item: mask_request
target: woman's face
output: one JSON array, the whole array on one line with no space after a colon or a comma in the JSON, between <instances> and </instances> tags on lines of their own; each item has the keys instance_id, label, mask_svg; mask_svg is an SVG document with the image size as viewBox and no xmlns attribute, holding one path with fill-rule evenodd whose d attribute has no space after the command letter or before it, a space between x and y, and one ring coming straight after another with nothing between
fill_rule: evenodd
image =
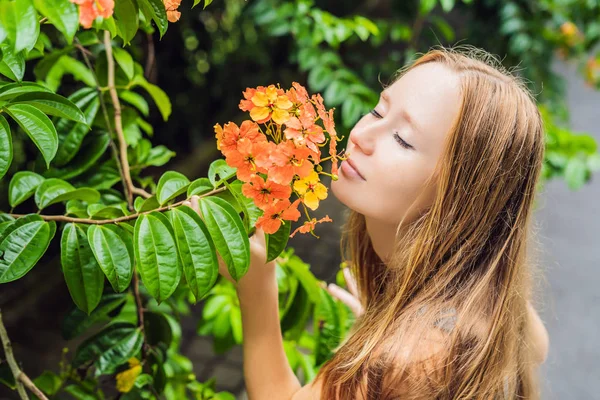
<instances>
[{"instance_id":1,"label":"woman's face","mask_svg":"<svg viewBox=\"0 0 600 400\"><path fill-rule=\"evenodd\" d=\"M459 109L460 103L459 79L453 71L439 63L427 63L406 72L402 77L381 93L380 99L373 112L363 116L351 130L346 150L350 161L359 172L362 178L354 172L346 160L340 164L339 179L332 182L331 189L337 199L350 208L368 217L395 224L399 223L405 214L407 221L412 221L419 213L430 205L435 195L435 180L425 188L425 181L431 175L442 152L445 138ZM422 190L426 191L412 209L408 208Z\"/></svg>"}]
</instances>

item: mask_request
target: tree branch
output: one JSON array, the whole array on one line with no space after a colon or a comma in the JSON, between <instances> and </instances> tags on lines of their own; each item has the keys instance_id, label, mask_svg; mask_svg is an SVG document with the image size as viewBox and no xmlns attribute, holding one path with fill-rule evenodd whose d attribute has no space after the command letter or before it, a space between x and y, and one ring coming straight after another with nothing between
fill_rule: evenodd
<instances>
[{"instance_id":1,"label":"tree branch","mask_svg":"<svg viewBox=\"0 0 600 400\"><path fill-rule=\"evenodd\" d=\"M97 225L112 224L132 220L137 218L141 215L150 213L156 211L162 211L169 210L182 204L189 199L187 198L176 203L152 210L137 213L112 219L101 220L97 220L85 218L79 218L69 217L62 215L47 215L37 214L43 219L47 221L59 221ZM227 190L227 187L222 187L198 196L200 198L212 195ZM23 217L30 214L8 214L16 218Z\"/></svg>"},{"instance_id":2,"label":"tree branch","mask_svg":"<svg viewBox=\"0 0 600 400\"><path fill-rule=\"evenodd\" d=\"M30 400L25 390L25 386L40 399L43 400L48 400L48 399L41 390L37 388L27 375L20 369L14 357L12 350L12 346L2 319L2 313L0 309L0 337L6 358L16 383L19 396L24 400Z\"/></svg>"}]
</instances>

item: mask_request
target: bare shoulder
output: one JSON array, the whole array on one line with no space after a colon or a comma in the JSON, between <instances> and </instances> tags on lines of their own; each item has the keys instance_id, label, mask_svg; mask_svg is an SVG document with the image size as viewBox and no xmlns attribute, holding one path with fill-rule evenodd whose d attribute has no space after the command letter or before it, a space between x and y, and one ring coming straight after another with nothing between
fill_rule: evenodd
<instances>
[{"instance_id":1,"label":"bare shoulder","mask_svg":"<svg viewBox=\"0 0 600 400\"><path fill-rule=\"evenodd\" d=\"M314 381L304 386L297 392L296 392L292 398L292 400L319 400L322 387L322 381L318 376Z\"/></svg>"},{"instance_id":2,"label":"bare shoulder","mask_svg":"<svg viewBox=\"0 0 600 400\"><path fill-rule=\"evenodd\" d=\"M411 363L412 367L410 373L406 375L396 373L397 369L393 368L386 372L383 379L383 389L388 392L397 395L407 394L410 386L414 384L415 379L420 380L422 379L430 381L436 377L439 369L442 368L446 358L446 343L447 333L439 329L431 329L428 333L420 338L418 344L418 348L411 350L399 348L400 352L404 351L404 354L400 354L392 358L400 364L410 352ZM304 386L297 392L293 395L292 400L321 400L322 380L318 376L314 381ZM363 386L359 388L358 392L356 395L356 400L367 400L362 394L367 392L367 377L365 376L363 380ZM375 355L382 355L386 350L382 349L375 351Z\"/></svg>"}]
</instances>

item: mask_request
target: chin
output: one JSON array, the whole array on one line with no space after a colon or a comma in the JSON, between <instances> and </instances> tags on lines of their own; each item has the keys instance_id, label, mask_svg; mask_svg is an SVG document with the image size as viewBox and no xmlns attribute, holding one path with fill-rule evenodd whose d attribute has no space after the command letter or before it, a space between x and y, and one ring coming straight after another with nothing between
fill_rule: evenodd
<instances>
[{"instance_id":1,"label":"chin","mask_svg":"<svg viewBox=\"0 0 600 400\"><path fill-rule=\"evenodd\" d=\"M336 181L331 181L331 188L330 192L338 201L347 207L353 210L358 212L362 212L361 208L359 203L360 199L357 191L353 190L347 184L344 180L346 178L342 177Z\"/></svg>"}]
</instances>

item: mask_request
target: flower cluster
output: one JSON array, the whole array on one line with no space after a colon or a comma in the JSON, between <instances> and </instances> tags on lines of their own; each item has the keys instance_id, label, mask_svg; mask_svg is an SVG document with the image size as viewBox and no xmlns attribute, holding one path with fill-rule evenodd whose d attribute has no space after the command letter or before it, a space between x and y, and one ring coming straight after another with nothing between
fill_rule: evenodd
<instances>
[{"instance_id":1,"label":"flower cluster","mask_svg":"<svg viewBox=\"0 0 600 400\"><path fill-rule=\"evenodd\" d=\"M80 23L85 29L90 29L96 17L109 18L113 15L114 5L114 0L70 0L71 2L79 5L79 15Z\"/></svg>"},{"instance_id":2,"label":"flower cluster","mask_svg":"<svg viewBox=\"0 0 600 400\"><path fill-rule=\"evenodd\" d=\"M301 204L308 220L289 236L293 237L297 233L313 233L315 225L322 222L332 222L328 216L318 220L310 217L308 209L315 210L328 194L327 188L320 182L319 175L324 174L337 181L338 161L345 158L337 154L336 143L340 140L337 135L333 118L333 109L326 111L320 94L310 96L304 87L293 81L292 88L286 90L274 85L247 88L239 105L240 110L249 112L250 118L238 125L230 121L223 126L218 124L214 125L218 148L223 154L228 165L237 168L237 178L243 182L242 193L252 200L264 212L255 224L267 233L275 233L285 221L297 221L301 214L298 208ZM331 173L324 172L319 163L329 159L333 162ZM329 136L328 156L322 159L320 147L326 146L326 132ZM298 196L296 200L291 199L292 195ZM322 121L323 126L318 125L317 121Z\"/></svg>"},{"instance_id":3,"label":"flower cluster","mask_svg":"<svg viewBox=\"0 0 600 400\"><path fill-rule=\"evenodd\" d=\"M109 18L113 15L114 7L114 0L69 0L73 3L79 5L79 21L82 26L87 29L91 28L93 23L98 17ZM167 18L169 22L177 22L182 14L177 10L182 0L162 0L165 7Z\"/></svg>"}]
</instances>

